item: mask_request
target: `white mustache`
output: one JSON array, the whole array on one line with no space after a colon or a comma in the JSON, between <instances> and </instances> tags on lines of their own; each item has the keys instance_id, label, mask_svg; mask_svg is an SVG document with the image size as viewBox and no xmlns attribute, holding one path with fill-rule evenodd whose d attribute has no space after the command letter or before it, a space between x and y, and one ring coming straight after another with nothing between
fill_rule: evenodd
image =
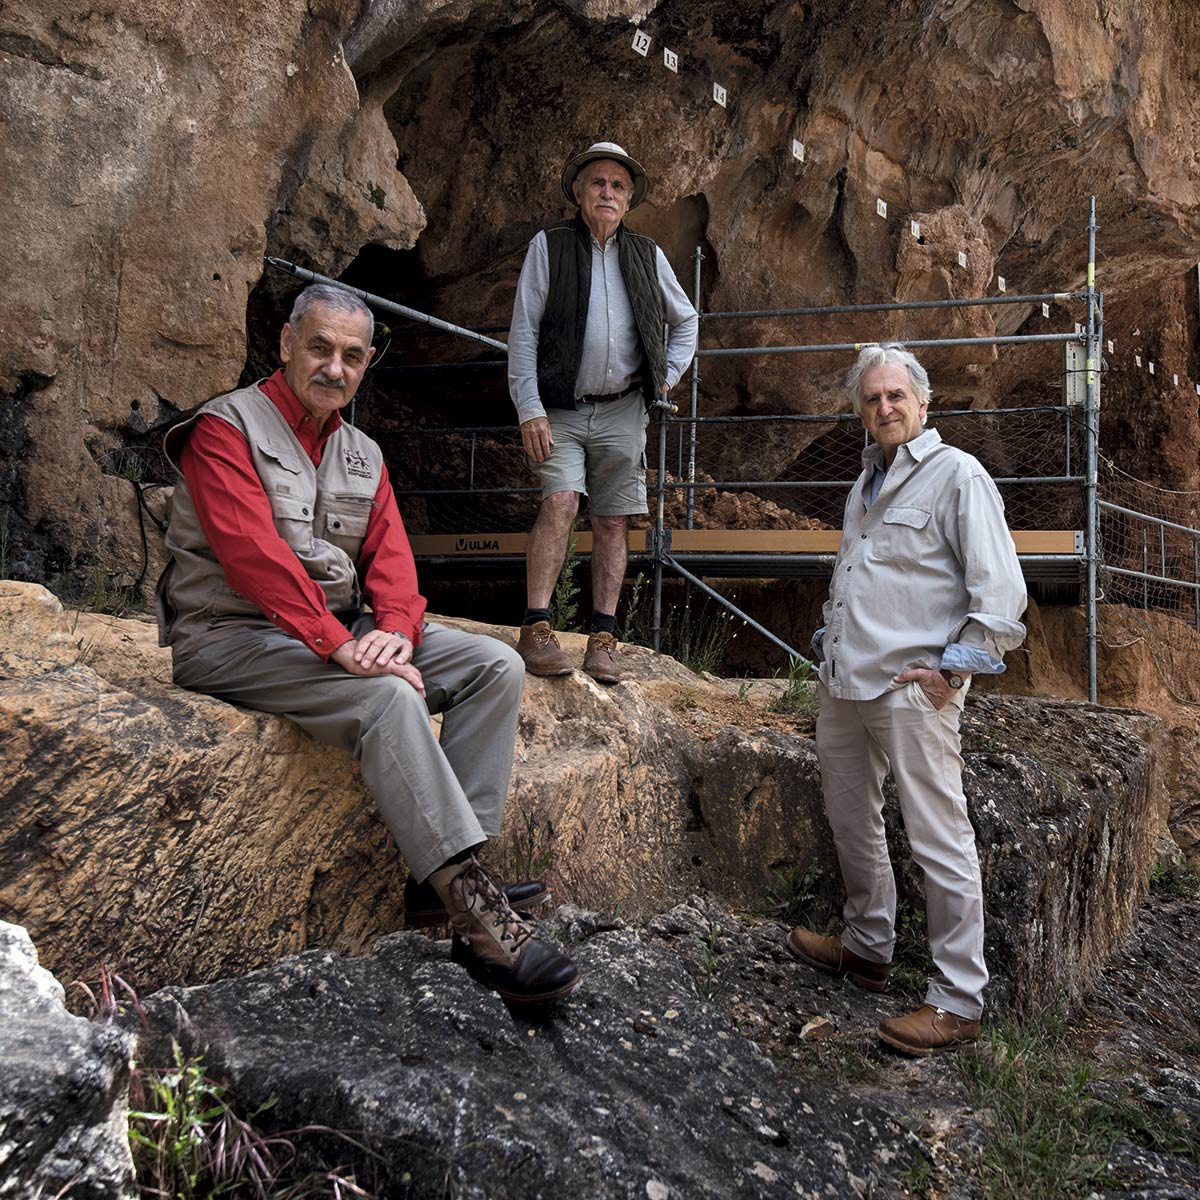
<instances>
[{"instance_id":1,"label":"white mustache","mask_svg":"<svg viewBox=\"0 0 1200 1200\"><path fill-rule=\"evenodd\" d=\"M344 378L333 379L329 377L322 372L318 372L311 377L310 383L318 385L331 387L341 390L345 390L346 386L346 382Z\"/></svg>"}]
</instances>

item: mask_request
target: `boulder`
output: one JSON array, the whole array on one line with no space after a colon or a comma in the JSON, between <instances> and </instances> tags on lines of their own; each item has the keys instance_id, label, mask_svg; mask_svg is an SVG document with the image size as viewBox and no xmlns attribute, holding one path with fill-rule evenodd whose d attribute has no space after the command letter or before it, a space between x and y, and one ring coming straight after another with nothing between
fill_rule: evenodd
<instances>
[{"instance_id":1,"label":"boulder","mask_svg":"<svg viewBox=\"0 0 1200 1200\"><path fill-rule=\"evenodd\" d=\"M546 1014L514 1014L449 960L449 944L406 933L383 938L366 957L346 958L315 951L283 960L265 971L194 988L172 988L148 998L142 1053L152 1061L169 1052L169 1038L181 1027L191 1049L207 1048L210 1069L227 1079L246 1108L278 1097L268 1118L275 1129L302 1129L316 1125L349 1132L372 1152L357 1158L351 1145L299 1135L309 1162L328 1167L354 1163L359 1180L387 1196L534 1199L552 1194L644 1200L723 1197L788 1198L899 1196L893 1176L922 1150L882 1097L785 1076L698 986L688 957L672 948L673 934L637 930L580 910L563 909L559 924L581 940L574 953L586 976L572 999ZM707 926L709 911L699 901L668 917L663 926Z\"/></svg>"},{"instance_id":2,"label":"boulder","mask_svg":"<svg viewBox=\"0 0 1200 1200\"><path fill-rule=\"evenodd\" d=\"M0 1123L0 1197L34 1200L41 1196L70 1195L81 1200L132 1200L137 1195L127 1133L128 1095L135 1038L112 1025L100 1024L66 1012L62 985L38 963L37 953L25 929L0 921Z\"/></svg>"},{"instance_id":3,"label":"boulder","mask_svg":"<svg viewBox=\"0 0 1200 1200\"><path fill-rule=\"evenodd\" d=\"M0 749L4 767L0 806L0 906L34 932L45 961L66 978L94 978L106 962L145 991L168 982L191 983L250 969L311 946L354 952L401 925L403 865L348 756L315 744L289 723L172 687L152 626L137 621L55 615L57 603L32 585L5 584L11 613L27 605L47 632L30 638L34 616L13 620L16 642L0 633ZM527 682L504 834L488 856L499 873L550 875L558 896L599 909L644 915L696 890L739 909L763 904L782 870L837 875L811 738L812 718L772 711L773 690L697 676L667 657L629 646L626 682L604 689L583 675ZM1079 992L1128 931L1166 820L1166 797L1156 770L1161 724L1142 714L1063 701L988 695L970 698L964 718L965 782L983 865L995 1007L1026 1011ZM905 898L920 911L920 886L889 805L895 856ZM67 635L80 643L74 662L46 657L45 644ZM459 622L455 625L512 641L515 631ZM567 653L582 656L582 637L565 636Z\"/></svg>"}]
</instances>

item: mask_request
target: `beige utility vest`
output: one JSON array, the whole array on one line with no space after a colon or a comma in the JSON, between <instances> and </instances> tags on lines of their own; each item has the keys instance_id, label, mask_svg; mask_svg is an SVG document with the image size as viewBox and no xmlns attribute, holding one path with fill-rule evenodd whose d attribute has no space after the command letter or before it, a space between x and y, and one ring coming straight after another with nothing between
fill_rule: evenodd
<instances>
[{"instance_id":1,"label":"beige utility vest","mask_svg":"<svg viewBox=\"0 0 1200 1200\"><path fill-rule=\"evenodd\" d=\"M253 464L269 500L276 530L323 593L328 611L339 612L358 607L361 596L356 566L383 469L382 453L374 441L344 422L324 443L320 466L315 468L278 408L256 385L216 397L169 431L164 440L167 455L178 475L165 543L173 556L159 581L157 597L160 644L174 646L176 653L203 643L215 629L230 624L259 624L271 616L230 588L200 524L191 495L179 469L178 454L200 416L215 416L229 423L246 438Z\"/></svg>"}]
</instances>

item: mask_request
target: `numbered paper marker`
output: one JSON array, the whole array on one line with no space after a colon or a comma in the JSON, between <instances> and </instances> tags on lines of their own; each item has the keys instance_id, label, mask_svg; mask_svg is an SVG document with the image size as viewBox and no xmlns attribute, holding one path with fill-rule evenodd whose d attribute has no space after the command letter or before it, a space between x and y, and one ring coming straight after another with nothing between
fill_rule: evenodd
<instances>
[{"instance_id":1,"label":"numbered paper marker","mask_svg":"<svg viewBox=\"0 0 1200 1200\"><path fill-rule=\"evenodd\" d=\"M1155 366L1154 362L1148 362L1148 369L1150 374L1153 375L1155 374Z\"/></svg>"},{"instance_id":2,"label":"numbered paper marker","mask_svg":"<svg viewBox=\"0 0 1200 1200\"><path fill-rule=\"evenodd\" d=\"M712 93L713 99L716 104L724 108L726 107L727 95L726 89L722 86L714 82Z\"/></svg>"},{"instance_id":3,"label":"numbered paper marker","mask_svg":"<svg viewBox=\"0 0 1200 1200\"><path fill-rule=\"evenodd\" d=\"M1173 373L1173 382L1174 386L1178 386L1179 378L1177 373Z\"/></svg>"},{"instance_id":4,"label":"numbered paper marker","mask_svg":"<svg viewBox=\"0 0 1200 1200\"><path fill-rule=\"evenodd\" d=\"M877 198L876 205L876 209L877 215L883 218L887 218L887 202L881 198Z\"/></svg>"},{"instance_id":5,"label":"numbered paper marker","mask_svg":"<svg viewBox=\"0 0 1200 1200\"><path fill-rule=\"evenodd\" d=\"M1043 302L1041 306L1043 318L1048 319L1050 318L1050 304Z\"/></svg>"},{"instance_id":6,"label":"numbered paper marker","mask_svg":"<svg viewBox=\"0 0 1200 1200\"><path fill-rule=\"evenodd\" d=\"M792 142L792 154L794 158L800 162L805 162L806 151L804 143L794 139Z\"/></svg>"},{"instance_id":7,"label":"numbered paper marker","mask_svg":"<svg viewBox=\"0 0 1200 1200\"><path fill-rule=\"evenodd\" d=\"M1006 290L1006 281L1004 276L997 276L997 285L999 293L1004 293Z\"/></svg>"},{"instance_id":8,"label":"numbered paper marker","mask_svg":"<svg viewBox=\"0 0 1200 1200\"><path fill-rule=\"evenodd\" d=\"M967 254L963 251L959 251L957 257L958 265L962 268L967 268Z\"/></svg>"},{"instance_id":9,"label":"numbered paper marker","mask_svg":"<svg viewBox=\"0 0 1200 1200\"><path fill-rule=\"evenodd\" d=\"M1142 368L1142 360L1140 355L1135 355L1135 364L1138 368Z\"/></svg>"},{"instance_id":10,"label":"numbered paper marker","mask_svg":"<svg viewBox=\"0 0 1200 1200\"><path fill-rule=\"evenodd\" d=\"M910 230L913 237L919 240L921 236L921 229L919 221L915 220L910 220Z\"/></svg>"},{"instance_id":11,"label":"numbered paper marker","mask_svg":"<svg viewBox=\"0 0 1200 1200\"><path fill-rule=\"evenodd\" d=\"M678 57L676 53L664 47L663 54L663 61L666 68L673 72L678 73Z\"/></svg>"},{"instance_id":12,"label":"numbered paper marker","mask_svg":"<svg viewBox=\"0 0 1200 1200\"><path fill-rule=\"evenodd\" d=\"M1114 342L1110 338L1107 342L1107 349L1110 354L1114 353Z\"/></svg>"},{"instance_id":13,"label":"numbered paper marker","mask_svg":"<svg viewBox=\"0 0 1200 1200\"><path fill-rule=\"evenodd\" d=\"M634 51L644 57L647 56L652 43L651 39L645 31L641 30L637 30L633 38L632 47Z\"/></svg>"}]
</instances>

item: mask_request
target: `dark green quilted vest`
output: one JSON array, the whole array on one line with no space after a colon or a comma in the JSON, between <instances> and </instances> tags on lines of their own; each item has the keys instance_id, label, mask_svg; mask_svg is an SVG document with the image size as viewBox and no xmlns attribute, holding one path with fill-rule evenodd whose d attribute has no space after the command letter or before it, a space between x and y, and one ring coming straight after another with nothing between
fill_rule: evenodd
<instances>
[{"instance_id":1,"label":"dark green quilted vest","mask_svg":"<svg viewBox=\"0 0 1200 1200\"><path fill-rule=\"evenodd\" d=\"M546 229L549 259L549 281L547 299L539 331L538 354L539 399L546 408L575 409L574 389L581 359L590 293L592 238L580 215ZM617 235L620 267L633 312L643 359L642 388L648 404L661 394L666 378L666 355L664 341L665 304L658 284L656 246L652 240L621 226Z\"/></svg>"}]
</instances>

